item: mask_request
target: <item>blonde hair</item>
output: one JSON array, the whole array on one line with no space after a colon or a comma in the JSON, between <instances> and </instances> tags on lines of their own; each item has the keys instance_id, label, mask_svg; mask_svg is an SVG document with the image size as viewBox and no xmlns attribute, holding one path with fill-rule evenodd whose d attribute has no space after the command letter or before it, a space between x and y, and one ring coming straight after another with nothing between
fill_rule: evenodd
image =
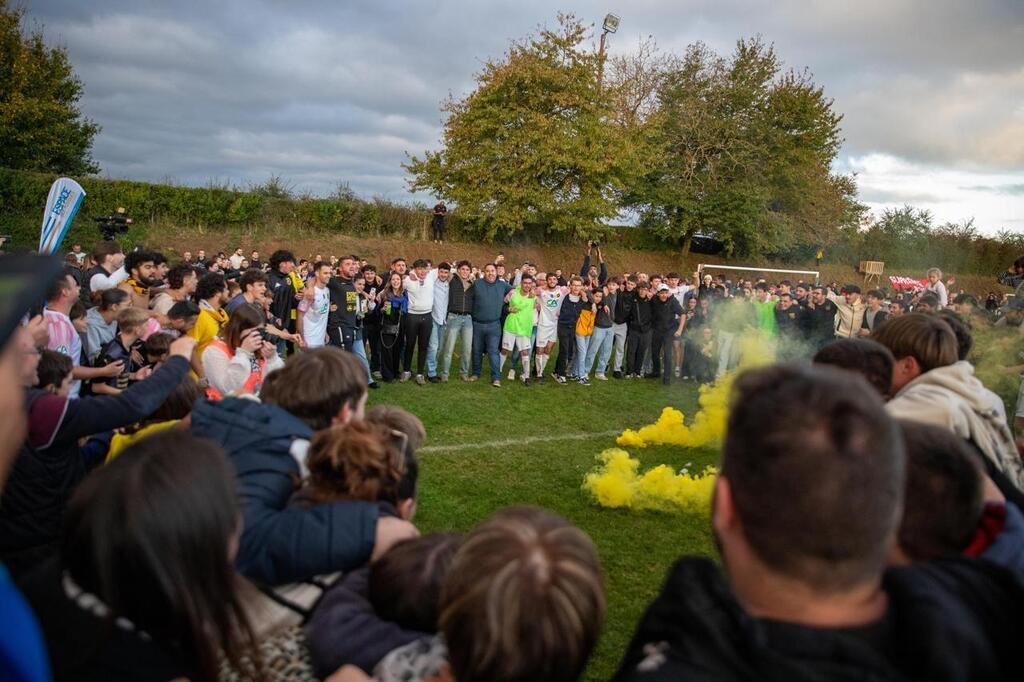
<instances>
[{"instance_id":1,"label":"blonde hair","mask_svg":"<svg viewBox=\"0 0 1024 682\"><path fill-rule=\"evenodd\" d=\"M453 675L460 682L564 682L577 679L583 671L601 630L606 607L601 569L593 542L585 533L554 513L535 507L513 507L498 512L471 531L456 555L442 595L439 625L447 643Z\"/></svg>"},{"instance_id":2,"label":"blonde hair","mask_svg":"<svg viewBox=\"0 0 1024 682\"><path fill-rule=\"evenodd\" d=\"M129 307L119 312L116 318L119 332L126 332L130 330L134 331L145 325L149 318L149 313L139 308Z\"/></svg>"}]
</instances>

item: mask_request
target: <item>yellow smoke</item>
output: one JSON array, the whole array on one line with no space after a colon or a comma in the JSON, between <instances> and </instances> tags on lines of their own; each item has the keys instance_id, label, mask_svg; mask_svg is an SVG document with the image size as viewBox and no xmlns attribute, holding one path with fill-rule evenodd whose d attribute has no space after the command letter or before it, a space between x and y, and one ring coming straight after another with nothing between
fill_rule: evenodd
<instances>
[{"instance_id":1,"label":"yellow smoke","mask_svg":"<svg viewBox=\"0 0 1024 682\"><path fill-rule=\"evenodd\" d=\"M708 467L699 474L692 475L685 471L677 473L665 464L659 465L641 474L639 470L640 462L621 449L611 448L596 456L600 464L584 478L584 489L589 491L600 505L611 508L627 508L635 510L651 510L707 514L710 509L710 501L717 471L714 467Z\"/></svg>"},{"instance_id":2,"label":"yellow smoke","mask_svg":"<svg viewBox=\"0 0 1024 682\"><path fill-rule=\"evenodd\" d=\"M685 416L681 411L671 407L665 407L657 421L638 430L627 429L617 439L616 443L623 447L642 448L650 444L695 447L720 445L725 432L728 414L728 404L735 376L738 371L749 368L769 364L775 360L775 345L771 340L758 333L753 332L740 337L737 341L739 352L739 364L736 370L725 374L713 384L701 386L699 390L699 409L690 425L685 424Z\"/></svg>"}]
</instances>

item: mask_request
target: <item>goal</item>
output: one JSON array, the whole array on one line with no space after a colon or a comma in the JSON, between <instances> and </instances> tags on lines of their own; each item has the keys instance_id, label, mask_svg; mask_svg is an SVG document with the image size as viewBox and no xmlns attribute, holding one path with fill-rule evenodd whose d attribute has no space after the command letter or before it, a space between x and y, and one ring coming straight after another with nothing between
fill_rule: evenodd
<instances>
[{"instance_id":1,"label":"goal","mask_svg":"<svg viewBox=\"0 0 1024 682\"><path fill-rule=\"evenodd\" d=\"M815 284L818 284L820 280L820 271L782 269L768 268L747 267L711 264L698 264L697 269L698 274L710 269L721 270L739 271L753 273L779 273L790 274L813 275Z\"/></svg>"}]
</instances>

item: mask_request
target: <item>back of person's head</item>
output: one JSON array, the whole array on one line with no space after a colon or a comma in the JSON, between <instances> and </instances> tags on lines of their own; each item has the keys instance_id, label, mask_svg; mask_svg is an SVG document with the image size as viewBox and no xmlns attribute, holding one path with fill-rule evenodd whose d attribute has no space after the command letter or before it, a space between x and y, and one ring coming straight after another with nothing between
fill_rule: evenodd
<instances>
[{"instance_id":1,"label":"back of person's head","mask_svg":"<svg viewBox=\"0 0 1024 682\"><path fill-rule=\"evenodd\" d=\"M90 255L91 260L98 265L103 265L106 260L111 256L122 253L122 248L118 242L114 241L101 241L94 245Z\"/></svg>"},{"instance_id":2,"label":"back of person's head","mask_svg":"<svg viewBox=\"0 0 1024 682\"><path fill-rule=\"evenodd\" d=\"M880 396L862 378L845 371L821 366L783 365L746 371L736 379L722 458L722 474L716 488L714 522L728 570L762 570L758 567L729 565L730 545L740 548L734 553L743 556L743 543L767 570L824 593L836 593L879 580L899 523L904 485L904 452L897 425L887 414ZM720 509L731 498L732 510ZM728 526L729 515L739 520Z\"/></svg>"},{"instance_id":3,"label":"back of person's head","mask_svg":"<svg viewBox=\"0 0 1024 682\"><path fill-rule=\"evenodd\" d=\"M919 313L911 313L886 320L872 332L871 338L889 349L897 361L910 357L915 359L923 373L936 368L954 364L957 360L957 341L954 333L948 323L941 317Z\"/></svg>"},{"instance_id":4,"label":"back of person's head","mask_svg":"<svg viewBox=\"0 0 1024 682\"><path fill-rule=\"evenodd\" d=\"M927 306L933 310L937 309L940 303L938 296L932 293L927 293L920 296L918 303L919 306Z\"/></svg>"},{"instance_id":5,"label":"back of person's head","mask_svg":"<svg viewBox=\"0 0 1024 682\"><path fill-rule=\"evenodd\" d=\"M125 291L118 288L111 288L103 291L99 294L99 306L101 310L109 310L115 306L125 302L129 299L129 294Z\"/></svg>"},{"instance_id":6,"label":"back of person's head","mask_svg":"<svg viewBox=\"0 0 1024 682\"><path fill-rule=\"evenodd\" d=\"M895 360L889 349L873 340L861 338L843 338L829 343L819 350L813 359L814 364L831 366L858 373L883 396L888 396L892 385L892 377Z\"/></svg>"},{"instance_id":7,"label":"back of person's head","mask_svg":"<svg viewBox=\"0 0 1024 682\"><path fill-rule=\"evenodd\" d=\"M368 598L380 619L398 624L404 629L428 633L437 633L442 589L448 576L455 554L462 542L462 536L457 534L430 534L418 538L408 539L397 544L371 565L368 586Z\"/></svg>"},{"instance_id":8,"label":"back of person's head","mask_svg":"<svg viewBox=\"0 0 1024 682\"><path fill-rule=\"evenodd\" d=\"M169 269L166 276L166 280L167 284L170 289L180 289L184 286L185 280L191 277L194 273L194 269L189 263L178 263Z\"/></svg>"},{"instance_id":9,"label":"back of person's head","mask_svg":"<svg viewBox=\"0 0 1024 682\"><path fill-rule=\"evenodd\" d=\"M266 376L261 393L262 402L278 406L306 423L314 430L326 428L333 423L362 415L368 389L366 371L360 359L353 354L334 347L324 347L289 356L284 367Z\"/></svg>"},{"instance_id":10,"label":"back of person's head","mask_svg":"<svg viewBox=\"0 0 1024 682\"><path fill-rule=\"evenodd\" d=\"M907 463L906 489L903 518L898 535L899 550L911 561L925 561L943 556L961 554L971 541L984 508L984 492L983 475L978 458L966 442L948 429L901 419L900 424L906 451Z\"/></svg>"},{"instance_id":11,"label":"back of person's head","mask_svg":"<svg viewBox=\"0 0 1024 682\"><path fill-rule=\"evenodd\" d=\"M277 271L282 263L290 262L295 264L295 256L290 251L284 250L278 250L273 252L269 260L270 271Z\"/></svg>"},{"instance_id":12,"label":"back of person's head","mask_svg":"<svg viewBox=\"0 0 1024 682\"><path fill-rule=\"evenodd\" d=\"M174 339L172 335L165 333L154 333L147 338L144 344L144 354L149 358L162 358L169 355L170 347Z\"/></svg>"},{"instance_id":13,"label":"back of person's head","mask_svg":"<svg viewBox=\"0 0 1024 682\"><path fill-rule=\"evenodd\" d=\"M240 513L235 493L235 480L222 450L214 443L177 431L144 438L104 467L96 470L81 483L68 504L62 550L63 565L72 581L84 591L96 596L110 611L110 621L123 617L162 646L178 646L203 679L216 679L221 652L237 667L243 654L254 651L254 640L240 597L242 587L233 566L232 547L239 528Z\"/></svg>"},{"instance_id":14,"label":"back of person's head","mask_svg":"<svg viewBox=\"0 0 1024 682\"><path fill-rule=\"evenodd\" d=\"M380 423L391 429L404 433L408 440L408 446L414 452L418 450L426 439L426 430L421 420L414 414L398 406L384 404L375 406L366 412L365 421Z\"/></svg>"},{"instance_id":15,"label":"back of person's head","mask_svg":"<svg viewBox=\"0 0 1024 682\"><path fill-rule=\"evenodd\" d=\"M184 320L189 318L198 316L200 310L197 305L189 301L178 301L172 305L167 314L167 318L174 320Z\"/></svg>"},{"instance_id":16,"label":"back of person's head","mask_svg":"<svg viewBox=\"0 0 1024 682\"><path fill-rule=\"evenodd\" d=\"M580 677L601 631L606 606L600 566L594 544L585 533L561 517L540 508L518 507L499 511L470 531L457 553L442 594L440 626L446 640L453 677L461 682L569 682Z\"/></svg>"},{"instance_id":17,"label":"back of person's head","mask_svg":"<svg viewBox=\"0 0 1024 682\"><path fill-rule=\"evenodd\" d=\"M36 387L52 393L60 393L66 379L71 375L73 368L72 359L66 354L44 348L41 352L37 370L37 382Z\"/></svg>"},{"instance_id":18,"label":"back of person's head","mask_svg":"<svg viewBox=\"0 0 1024 682\"><path fill-rule=\"evenodd\" d=\"M418 473L418 463L407 444L407 436L380 423L359 420L321 430L311 439L307 457L309 476L307 496L316 502L329 502L341 500L354 500L372 502L386 502L392 505L402 518L411 518L415 510L415 496Z\"/></svg>"},{"instance_id":19,"label":"back of person's head","mask_svg":"<svg viewBox=\"0 0 1024 682\"><path fill-rule=\"evenodd\" d=\"M116 317L119 331L125 333L136 333L142 329L149 319L149 315L147 311L139 308L131 307L119 311Z\"/></svg>"},{"instance_id":20,"label":"back of person's head","mask_svg":"<svg viewBox=\"0 0 1024 682\"><path fill-rule=\"evenodd\" d=\"M973 337L970 323L965 320L962 316L953 310L948 308L944 308L938 311L937 315L949 325L955 335L957 343L957 355L959 360L966 360L973 347Z\"/></svg>"},{"instance_id":21,"label":"back of person's head","mask_svg":"<svg viewBox=\"0 0 1024 682\"><path fill-rule=\"evenodd\" d=\"M200 278L197 284L195 295L197 300L201 301L211 299L216 295L223 292L227 286L226 281L223 275L219 273L207 273Z\"/></svg>"}]
</instances>

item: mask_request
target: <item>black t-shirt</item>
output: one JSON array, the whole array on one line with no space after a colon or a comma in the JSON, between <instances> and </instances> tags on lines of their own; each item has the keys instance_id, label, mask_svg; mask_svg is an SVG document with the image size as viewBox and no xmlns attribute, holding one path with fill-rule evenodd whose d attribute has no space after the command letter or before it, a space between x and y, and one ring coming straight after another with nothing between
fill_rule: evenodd
<instances>
[{"instance_id":1,"label":"black t-shirt","mask_svg":"<svg viewBox=\"0 0 1024 682\"><path fill-rule=\"evenodd\" d=\"M824 340L831 339L835 334L835 317L838 311L837 306L831 300L827 300L821 305L816 304L814 309L807 308L808 320L808 329L811 336L815 338Z\"/></svg>"},{"instance_id":2,"label":"black t-shirt","mask_svg":"<svg viewBox=\"0 0 1024 682\"><path fill-rule=\"evenodd\" d=\"M328 327L337 327L354 328L358 326L356 311L358 295L351 280L335 277L329 281L327 286L330 296L330 311L328 317Z\"/></svg>"},{"instance_id":3,"label":"black t-shirt","mask_svg":"<svg viewBox=\"0 0 1024 682\"><path fill-rule=\"evenodd\" d=\"M671 296L663 302L658 296L651 299L651 308L653 327L656 333L660 332L665 333L676 330L678 323L678 318L683 312L682 308L678 301L675 297Z\"/></svg>"},{"instance_id":4,"label":"black t-shirt","mask_svg":"<svg viewBox=\"0 0 1024 682\"><path fill-rule=\"evenodd\" d=\"M786 334L796 334L802 331L802 319L804 312L802 308L797 304L793 304L789 308L784 310L779 305L775 309L775 316L780 332Z\"/></svg>"}]
</instances>

